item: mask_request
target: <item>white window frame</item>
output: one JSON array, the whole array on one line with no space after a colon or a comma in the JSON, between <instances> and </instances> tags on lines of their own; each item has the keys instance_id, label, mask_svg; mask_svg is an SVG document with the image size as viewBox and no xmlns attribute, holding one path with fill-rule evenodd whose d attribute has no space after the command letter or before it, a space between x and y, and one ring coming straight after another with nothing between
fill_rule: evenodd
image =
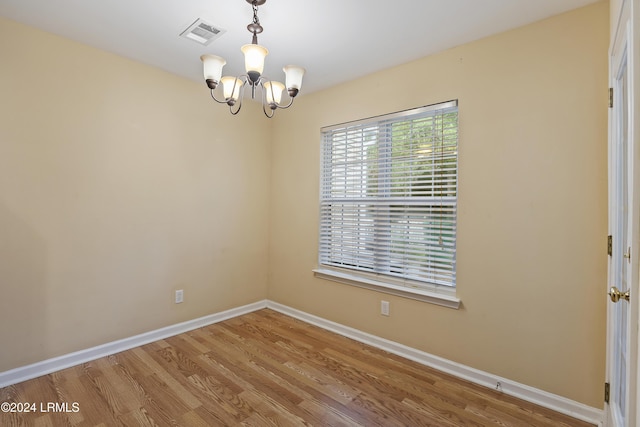
<instances>
[{"instance_id":1,"label":"white window frame","mask_svg":"<svg viewBox=\"0 0 640 427\"><path fill-rule=\"evenodd\" d=\"M460 301L456 296L456 257L458 141L458 102L455 100L376 117L322 128L319 247L318 266L314 271L315 277L459 309ZM443 114L456 114L455 126L447 128L447 137L442 129L439 145L443 156L446 142L448 171L437 174L435 165L427 177L432 186L417 185L409 177L418 170L417 150L413 148L401 153L409 156L407 175L399 173L389 165L397 153L391 150L393 137L389 131L395 126L411 126L421 120L444 126ZM434 219L435 211L446 221L446 241L443 245L441 224L439 242L445 261L443 265L430 259L435 247L430 238L436 229L427 227L424 218ZM407 237L402 239L402 255L389 250L392 241L397 243L399 224L406 224ZM412 241L416 235L421 236L416 248L425 248L417 252L417 260L404 261L411 257L407 242ZM393 181L404 190L404 196L391 193L391 176L404 177ZM369 161L367 147L374 145L376 151L375 162ZM413 210L417 216L418 232L411 231ZM434 151L438 146L437 135L428 140ZM351 226L348 219L331 219L357 217L358 226ZM352 160L356 166L354 173L344 163ZM337 236L353 236L352 231L359 236L347 241ZM438 152L427 156L436 164ZM378 168L374 176L369 170L372 163ZM355 155L351 151L352 141L356 141ZM369 189L375 185L375 193L371 197ZM363 231L371 223L373 232ZM391 230L395 230L394 239L390 237ZM351 137L351 129L359 136ZM379 227L377 218L383 217ZM358 260L348 266L351 259ZM415 143L412 135L409 144ZM420 144L427 140L423 135ZM361 218L367 225L360 225ZM440 168L444 164L440 156ZM339 159L347 159L341 165ZM358 167L358 162L367 165Z\"/></svg>"}]
</instances>

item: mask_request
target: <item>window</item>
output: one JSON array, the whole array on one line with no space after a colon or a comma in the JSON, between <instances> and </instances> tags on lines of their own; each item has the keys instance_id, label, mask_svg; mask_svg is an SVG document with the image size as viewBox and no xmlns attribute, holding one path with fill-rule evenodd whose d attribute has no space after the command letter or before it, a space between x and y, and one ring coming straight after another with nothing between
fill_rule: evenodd
<instances>
[{"instance_id":1,"label":"window","mask_svg":"<svg viewBox=\"0 0 640 427\"><path fill-rule=\"evenodd\" d=\"M457 196L458 110L457 101L448 102L329 127L322 129L319 252L319 266L370 278L393 288L401 288L406 291L432 291L439 288L454 289L456 281L456 218Z\"/></svg>"}]
</instances>

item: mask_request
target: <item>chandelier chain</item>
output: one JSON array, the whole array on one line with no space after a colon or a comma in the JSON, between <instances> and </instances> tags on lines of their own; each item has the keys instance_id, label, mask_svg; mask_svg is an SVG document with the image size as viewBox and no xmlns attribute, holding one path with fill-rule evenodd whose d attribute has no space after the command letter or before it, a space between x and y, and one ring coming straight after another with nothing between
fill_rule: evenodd
<instances>
[{"instance_id":1,"label":"chandelier chain","mask_svg":"<svg viewBox=\"0 0 640 427\"><path fill-rule=\"evenodd\" d=\"M258 10L258 7L256 3L254 2L252 3L253 13L253 23L257 25L260 25L259 19L257 14Z\"/></svg>"}]
</instances>

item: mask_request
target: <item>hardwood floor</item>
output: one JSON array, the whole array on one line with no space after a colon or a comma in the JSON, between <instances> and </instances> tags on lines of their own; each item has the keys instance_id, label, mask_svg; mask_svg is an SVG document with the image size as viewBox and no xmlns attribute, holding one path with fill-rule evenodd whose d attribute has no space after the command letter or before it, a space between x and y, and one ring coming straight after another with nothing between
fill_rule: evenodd
<instances>
[{"instance_id":1,"label":"hardwood floor","mask_svg":"<svg viewBox=\"0 0 640 427\"><path fill-rule=\"evenodd\" d=\"M323 426L582 426L591 425L563 415L441 373L416 363L332 333L270 310L265 309L18 384L0 389L0 403L30 404L31 413L0 413L0 426L236 426L308 425Z\"/></svg>"}]
</instances>

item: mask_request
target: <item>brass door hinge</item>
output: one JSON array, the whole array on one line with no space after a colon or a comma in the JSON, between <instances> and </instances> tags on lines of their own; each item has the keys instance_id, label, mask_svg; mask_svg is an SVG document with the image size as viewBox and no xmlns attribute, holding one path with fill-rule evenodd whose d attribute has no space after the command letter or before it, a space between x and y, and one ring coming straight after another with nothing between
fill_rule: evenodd
<instances>
[{"instance_id":1,"label":"brass door hinge","mask_svg":"<svg viewBox=\"0 0 640 427\"><path fill-rule=\"evenodd\" d=\"M605 384L604 393L604 397L605 403L609 403L610 399L610 385L607 381Z\"/></svg>"},{"instance_id":2,"label":"brass door hinge","mask_svg":"<svg viewBox=\"0 0 640 427\"><path fill-rule=\"evenodd\" d=\"M613 88L609 88L609 108L613 108Z\"/></svg>"},{"instance_id":3,"label":"brass door hinge","mask_svg":"<svg viewBox=\"0 0 640 427\"><path fill-rule=\"evenodd\" d=\"M610 256L612 256L612 235L609 235L607 241L607 254Z\"/></svg>"}]
</instances>

